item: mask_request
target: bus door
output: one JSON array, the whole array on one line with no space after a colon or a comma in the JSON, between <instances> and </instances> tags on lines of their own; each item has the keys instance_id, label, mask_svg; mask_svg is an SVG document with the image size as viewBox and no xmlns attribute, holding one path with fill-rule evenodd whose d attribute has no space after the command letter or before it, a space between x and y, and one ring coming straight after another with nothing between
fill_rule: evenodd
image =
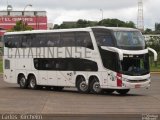
<instances>
[{"instance_id":1,"label":"bus door","mask_svg":"<svg viewBox=\"0 0 160 120\"><path fill-rule=\"evenodd\" d=\"M71 70L73 70L72 66L73 68L73 64L72 63L67 61L68 60L59 59L61 60L58 60L56 64L57 74L57 82L58 86L70 86L72 82L72 78L74 74L72 73L75 73Z\"/></svg>"},{"instance_id":2,"label":"bus door","mask_svg":"<svg viewBox=\"0 0 160 120\"><path fill-rule=\"evenodd\" d=\"M57 71L57 82L59 86L69 86L74 85L73 80L74 72L72 71Z\"/></svg>"},{"instance_id":3,"label":"bus door","mask_svg":"<svg viewBox=\"0 0 160 120\"><path fill-rule=\"evenodd\" d=\"M40 85L48 85L48 80L47 82L48 78L47 71L43 70L39 70L38 72L39 76L38 74L39 78L39 81Z\"/></svg>"},{"instance_id":4,"label":"bus door","mask_svg":"<svg viewBox=\"0 0 160 120\"><path fill-rule=\"evenodd\" d=\"M57 71L55 70L53 71L49 71L47 72L48 76L48 85L55 86L57 86Z\"/></svg>"}]
</instances>

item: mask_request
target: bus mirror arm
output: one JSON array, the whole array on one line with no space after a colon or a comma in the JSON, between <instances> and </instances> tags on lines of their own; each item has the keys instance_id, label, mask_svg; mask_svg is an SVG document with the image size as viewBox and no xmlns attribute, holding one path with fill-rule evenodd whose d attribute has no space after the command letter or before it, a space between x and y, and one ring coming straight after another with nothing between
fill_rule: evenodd
<instances>
[{"instance_id":1,"label":"bus mirror arm","mask_svg":"<svg viewBox=\"0 0 160 120\"><path fill-rule=\"evenodd\" d=\"M123 61L123 51L117 48L113 47L102 47L100 48L104 49L116 52L117 53L118 53L120 61Z\"/></svg>"},{"instance_id":2,"label":"bus mirror arm","mask_svg":"<svg viewBox=\"0 0 160 120\"><path fill-rule=\"evenodd\" d=\"M116 50L116 52L119 54L119 58L122 62L123 60L123 52L119 49Z\"/></svg>"},{"instance_id":3,"label":"bus mirror arm","mask_svg":"<svg viewBox=\"0 0 160 120\"><path fill-rule=\"evenodd\" d=\"M154 61L157 61L157 56L158 56L157 52L153 49L148 47L147 49L153 53L154 55Z\"/></svg>"}]
</instances>

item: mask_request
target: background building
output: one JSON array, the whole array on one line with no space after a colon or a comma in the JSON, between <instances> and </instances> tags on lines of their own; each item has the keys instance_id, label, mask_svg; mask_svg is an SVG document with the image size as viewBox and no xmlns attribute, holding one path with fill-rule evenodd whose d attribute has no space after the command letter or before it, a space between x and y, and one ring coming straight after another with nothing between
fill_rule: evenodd
<instances>
[{"instance_id":1,"label":"background building","mask_svg":"<svg viewBox=\"0 0 160 120\"><path fill-rule=\"evenodd\" d=\"M5 32L10 29L17 24L16 23L16 22L21 20L25 22L26 24L30 26L35 30L46 30L47 28L47 20L46 11L0 11L0 38L4 33Z\"/></svg>"}]
</instances>

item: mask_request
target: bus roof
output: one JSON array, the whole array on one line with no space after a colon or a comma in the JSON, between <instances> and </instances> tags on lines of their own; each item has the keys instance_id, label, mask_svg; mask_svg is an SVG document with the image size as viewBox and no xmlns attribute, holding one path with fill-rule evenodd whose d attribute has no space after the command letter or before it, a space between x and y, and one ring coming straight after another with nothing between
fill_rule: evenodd
<instances>
[{"instance_id":1,"label":"bus roof","mask_svg":"<svg viewBox=\"0 0 160 120\"><path fill-rule=\"evenodd\" d=\"M98 26L94 27L90 27L93 28L101 28L110 30L115 31L140 31L137 29L133 28L119 27L107 27L101 26Z\"/></svg>"},{"instance_id":2,"label":"bus roof","mask_svg":"<svg viewBox=\"0 0 160 120\"><path fill-rule=\"evenodd\" d=\"M20 34L24 34L39 33L44 33L59 32L71 32L82 31L86 31L90 32L92 28L99 28L115 31L139 31L139 30L131 28L117 27L109 27L99 26L95 26L97 27L93 27L79 28L65 29L61 29L47 30L35 30L25 31L11 32L7 32L3 35L11 35Z\"/></svg>"},{"instance_id":3,"label":"bus roof","mask_svg":"<svg viewBox=\"0 0 160 120\"><path fill-rule=\"evenodd\" d=\"M69 32L82 31L91 31L91 29L89 28L73 28L71 29L61 29L47 30L33 30L25 31L11 32L7 32L3 35L8 35L21 34L25 34L38 33L45 33L58 32Z\"/></svg>"}]
</instances>

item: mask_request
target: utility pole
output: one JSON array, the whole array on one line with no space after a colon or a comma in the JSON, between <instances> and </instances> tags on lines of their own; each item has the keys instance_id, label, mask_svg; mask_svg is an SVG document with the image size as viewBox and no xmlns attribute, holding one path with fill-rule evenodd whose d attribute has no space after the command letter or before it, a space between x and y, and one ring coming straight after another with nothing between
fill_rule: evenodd
<instances>
[{"instance_id":1,"label":"utility pole","mask_svg":"<svg viewBox=\"0 0 160 120\"><path fill-rule=\"evenodd\" d=\"M100 10L102 14L102 21L103 19L103 9L100 9Z\"/></svg>"},{"instance_id":2,"label":"utility pole","mask_svg":"<svg viewBox=\"0 0 160 120\"><path fill-rule=\"evenodd\" d=\"M144 31L144 22L143 9L143 0L138 0L138 10L137 23L137 28L142 31Z\"/></svg>"}]
</instances>

